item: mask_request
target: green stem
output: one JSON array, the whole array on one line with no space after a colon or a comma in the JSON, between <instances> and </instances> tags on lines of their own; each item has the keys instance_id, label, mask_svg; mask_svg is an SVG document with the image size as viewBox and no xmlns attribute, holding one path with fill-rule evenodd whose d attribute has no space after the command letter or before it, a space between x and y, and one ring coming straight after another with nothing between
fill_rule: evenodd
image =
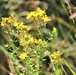
<instances>
[{"instance_id":1,"label":"green stem","mask_svg":"<svg viewBox=\"0 0 76 75\"><path fill-rule=\"evenodd\" d=\"M56 64L57 65L53 65L53 68L55 75L57 75L58 65Z\"/></svg>"},{"instance_id":2,"label":"green stem","mask_svg":"<svg viewBox=\"0 0 76 75\"><path fill-rule=\"evenodd\" d=\"M61 66L62 70L64 71L65 75L67 75L67 74L62 65Z\"/></svg>"},{"instance_id":3,"label":"green stem","mask_svg":"<svg viewBox=\"0 0 76 75\"><path fill-rule=\"evenodd\" d=\"M76 74L71 68L65 60L64 61L65 63L68 68L69 68L73 75L76 75Z\"/></svg>"},{"instance_id":4,"label":"green stem","mask_svg":"<svg viewBox=\"0 0 76 75\"><path fill-rule=\"evenodd\" d=\"M40 30L39 29L38 27L38 32L40 36L41 40L42 38L42 34Z\"/></svg>"}]
</instances>

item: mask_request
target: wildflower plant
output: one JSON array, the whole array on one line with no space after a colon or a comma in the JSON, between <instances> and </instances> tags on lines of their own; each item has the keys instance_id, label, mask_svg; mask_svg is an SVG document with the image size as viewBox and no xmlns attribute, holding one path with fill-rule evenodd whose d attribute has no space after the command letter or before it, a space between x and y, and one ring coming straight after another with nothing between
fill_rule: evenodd
<instances>
[{"instance_id":1,"label":"wildflower plant","mask_svg":"<svg viewBox=\"0 0 76 75\"><path fill-rule=\"evenodd\" d=\"M48 47L44 46L46 44L45 40L44 42L41 38L38 38L38 39L29 34L29 30L31 30L31 27L27 25L26 25L22 22L17 20L12 14L11 16L6 18L2 18L2 20L0 26L1 27L3 28L4 32L8 35L9 41L9 43L7 43L8 47L7 47L10 51L10 48L12 48L12 52L10 53L11 55L12 60L14 61L15 69L17 73L17 74L21 74L19 70L21 70L22 67L19 67L18 63L19 64L20 64L25 67L23 73L23 74L30 75L39 75L40 71L41 73L40 66L41 68L42 59L45 55L46 49L44 49ZM50 22L50 20L46 14L44 10L42 10L39 8L36 9L38 10L29 13L26 18L27 19L28 19L32 18L34 21L35 22L39 25L43 24L44 26L49 20ZM19 43L19 46L18 47L14 44L17 43ZM24 64L19 63L21 62Z\"/></svg>"},{"instance_id":2,"label":"wildflower plant","mask_svg":"<svg viewBox=\"0 0 76 75\"><path fill-rule=\"evenodd\" d=\"M51 60L49 60L53 63L51 64L58 65L64 60L61 58L61 54L63 54L59 51L55 52L54 50L52 54L51 50L49 50L48 45L48 40L47 41L42 39L43 38L38 37L40 38L36 38L30 34L29 33L30 29L31 31L31 26L27 25L26 25L21 21L20 21L17 19L12 15L11 16L6 18L2 18L1 24L0 25L5 33L6 34L7 34L9 40L8 41L5 45L5 47L9 50L11 50L10 54L12 59L14 63L15 70L17 75L38 75L42 72L42 68L40 67L42 67L43 57L48 56L52 57L51 58ZM29 13L26 17L27 20L31 19L33 20L33 24L36 24L38 27L39 34L40 34L39 27L43 26L44 28L45 26L50 20L50 19L46 14L45 10L43 10L39 8L36 9L36 10ZM49 35L51 36L47 39L51 39L51 40L53 39L54 41L54 36L56 39L57 35L57 31L55 27L54 26L53 31L51 31ZM54 67L53 69L57 66L52 66ZM16 44L17 42L18 46ZM55 70L54 72L56 72Z\"/></svg>"}]
</instances>

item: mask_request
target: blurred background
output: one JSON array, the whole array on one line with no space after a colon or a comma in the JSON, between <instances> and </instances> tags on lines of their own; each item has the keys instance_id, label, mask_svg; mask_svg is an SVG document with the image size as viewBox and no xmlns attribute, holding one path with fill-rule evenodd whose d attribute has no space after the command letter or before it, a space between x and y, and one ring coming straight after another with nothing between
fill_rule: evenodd
<instances>
[{"instance_id":1,"label":"blurred background","mask_svg":"<svg viewBox=\"0 0 76 75\"><path fill-rule=\"evenodd\" d=\"M45 29L43 28L41 29L42 31L45 35L43 37L44 39L48 39L45 37L48 36L48 32L52 30L53 27L56 27L58 32L58 36L54 42L52 43L51 48L58 49L58 50L62 50L64 54L63 53L63 57L70 63L68 64L71 64L72 69L76 71L76 0L0 0L0 20L1 22L2 17L7 17L11 15L12 14L14 14L16 18L17 18L22 21L27 25L28 23L28 25L32 25L33 27L31 31L30 32L31 35L36 36L37 36L37 32L36 27L35 28L32 24L32 21L30 20L28 21L25 19L27 14L31 11L37 10L35 9L38 7L39 7L44 10L45 10L47 15L48 15L51 20L48 24L47 24ZM1 28L0 29L0 44L3 45L4 45L5 42L9 40L5 34L3 32ZM68 75L72 75L69 70L65 65L64 67L67 71Z\"/></svg>"}]
</instances>

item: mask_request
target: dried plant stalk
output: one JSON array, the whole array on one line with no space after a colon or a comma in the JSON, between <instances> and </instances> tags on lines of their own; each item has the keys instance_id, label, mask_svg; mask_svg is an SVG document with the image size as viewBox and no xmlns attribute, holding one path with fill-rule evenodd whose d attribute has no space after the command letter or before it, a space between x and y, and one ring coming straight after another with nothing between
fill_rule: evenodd
<instances>
[{"instance_id":1,"label":"dried plant stalk","mask_svg":"<svg viewBox=\"0 0 76 75\"><path fill-rule=\"evenodd\" d=\"M11 58L7 55L1 50L0 51L0 58L1 56L0 61L0 75L16 75L15 72Z\"/></svg>"},{"instance_id":2,"label":"dried plant stalk","mask_svg":"<svg viewBox=\"0 0 76 75\"><path fill-rule=\"evenodd\" d=\"M73 14L72 10L73 12L73 10L69 2L67 1L65 1L68 7L68 9L71 16ZM75 21L72 17L72 21L74 25L75 23Z\"/></svg>"}]
</instances>

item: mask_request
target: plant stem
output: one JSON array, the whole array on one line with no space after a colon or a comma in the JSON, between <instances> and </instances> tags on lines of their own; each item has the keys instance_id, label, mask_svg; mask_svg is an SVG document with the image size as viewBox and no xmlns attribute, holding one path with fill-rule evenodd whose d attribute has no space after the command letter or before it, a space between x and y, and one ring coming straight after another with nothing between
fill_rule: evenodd
<instances>
[{"instance_id":1,"label":"plant stem","mask_svg":"<svg viewBox=\"0 0 76 75\"><path fill-rule=\"evenodd\" d=\"M61 66L62 70L64 71L65 75L67 75L67 74L62 65Z\"/></svg>"},{"instance_id":2,"label":"plant stem","mask_svg":"<svg viewBox=\"0 0 76 75\"><path fill-rule=\"evenodd\" d=\"M76 75L76 74L71 68L65 60L64 61L65 63L68 68L69 68L73 75Z\"/></svg>"}]
</instances>

